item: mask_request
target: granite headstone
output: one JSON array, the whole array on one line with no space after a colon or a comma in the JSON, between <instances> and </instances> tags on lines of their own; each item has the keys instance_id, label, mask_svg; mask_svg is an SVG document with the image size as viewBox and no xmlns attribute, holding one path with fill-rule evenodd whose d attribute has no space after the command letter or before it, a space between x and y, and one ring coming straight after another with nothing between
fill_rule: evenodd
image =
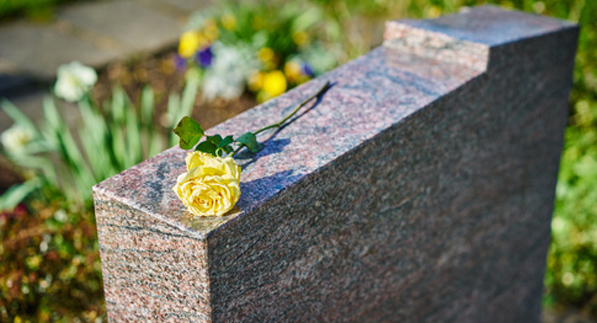
<instances>
[{"instance_id":1,"label":"granite headstone","mask_svg":"<svg viewBox=\"0 0 597 323\"><path fill-rule=\"evenodd\" d=\"M242 153L236 158L243 167L240 200L236 209L224 217L197 218L188 213L171 190L179 173L185 172L184 151L174 147L95 186L94 191L107 309L110 322L164 322L169 321L230 322L538 322L555 187L567 113L578 28L574 23L486 6L431 20L406 20L387 22L384 46L213 128L209 133L240 134L276 121L328 80L334 84L324 97L278 132L264 135L265 149L256 154Z\"/></svg>"}]
</instances>

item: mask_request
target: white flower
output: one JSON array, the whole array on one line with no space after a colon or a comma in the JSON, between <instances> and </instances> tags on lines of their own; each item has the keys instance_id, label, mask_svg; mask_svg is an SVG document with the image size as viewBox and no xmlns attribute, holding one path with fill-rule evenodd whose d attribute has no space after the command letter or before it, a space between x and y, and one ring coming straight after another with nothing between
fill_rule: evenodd
<instances>
[{"instance_id":1,"label":"white flower","mask_svg":"<svg viewBox=\"0 0 597 323\"><path fill-rule=\"evenodd\" d=\"M23 151L25 147L33 138L33 133L30 129L17 125L13 125L12 127L2 133L0 138L3 146L6 151L12 154L19 154Z\"/></svg>"},{"instance_id":2,"label":"white flower","mask_svg":"<svg viewBox=\"0 0 597 323\"><path fill-rule=\"evenodd\" d=\"M69 102L74 102L80 100L87 91L89 91L97 81L97 75L95 70L76 61L63 65L61 65L57 71L57 80L54 89L55 94L59 97Z\"/></svg>"},{"instance_id":3,"label":"white flower","mask_svg":"<svg viewBox=\"0 0 597 323\"><path fill-rule=\"evenodd\" d=\"M242 94L249 78L253 70L259 69L259 63L254 56L254 52L249 48L238 46L232 47L226 46L220 43L215 43L212 48L214 55L214 60L212 65L206 72L204 79L202 91L205 96L208 100L212 100L218 97L228 100L236 99Z\"/></svg>"},{"instance_id":4,"label":"white flower","mask_svg":"<svg viewBox=\"0 0 597 323\"><path fill-rule=\"evenodd\" d=\"M212 75L207 75L204 81L202 90L205 96L209 100L214 100L217 96L226 100L234 100L242 95L244 87L244 82L240 79L233 77L225 77L228 75L214 74L209 73Z\"/></svg>"}]
</instances>

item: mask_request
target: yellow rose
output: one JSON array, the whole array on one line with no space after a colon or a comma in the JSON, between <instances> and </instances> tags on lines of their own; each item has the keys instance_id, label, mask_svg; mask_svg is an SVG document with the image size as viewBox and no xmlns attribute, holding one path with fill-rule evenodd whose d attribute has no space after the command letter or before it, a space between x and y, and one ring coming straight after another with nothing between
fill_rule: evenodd
<instances>
[{"instance_id":1,"label":"yellow rose","mask_svg":"<svg viewBox=\"0 0 597 323\"><path fill-rule=\"evenodd\" d=\"M197 152L190 152L185 159L187 166L187 172L180 175L177 180L177 184L172 189L191 213L200 216L221 216L233 208L237 202L241 194L239 185L241 169L234 161L232 157L216 157L210 154L196 151Z\"/></svg>"}]
</instances>

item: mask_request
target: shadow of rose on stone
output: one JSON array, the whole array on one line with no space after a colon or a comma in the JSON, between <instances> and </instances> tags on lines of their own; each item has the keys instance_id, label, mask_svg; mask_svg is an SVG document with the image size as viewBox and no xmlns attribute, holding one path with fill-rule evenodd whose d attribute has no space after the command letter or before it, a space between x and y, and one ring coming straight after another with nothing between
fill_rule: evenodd
<instances>
[{"instance_id":1,"label":"shadow of rose on stone","mask_svg":"<svg viewBox=\"0 0 597 323\"><path fill-rule=\"evenodd\" d=\"M272 140L272 138L276 136L279 131L276 131L268 138L261 142L265 147L257 153L253 153L248 150L244 150L237 155L236 159L239 165L243 171L250 165L256 162L261 158L269 155L276 154L282 152L287 145L291 143L291 140L287 138L282 139Z\"/></svg>"},{"instance_id":2,"label":"shadow of rose on stone","mask_svg":"<svg viewBox=\"0 0 597 323\"><path fill-rule=\"evenodd\" d=\"M262 203L263 197L275 195L278 192L288 187L291 183L296 182L300 175L296 174L295 175L293 170L284 170L276 173L272 175L256 179L245 183L241 182L240 184L241 190L241 195L237 205L242 211L246 212L253 207Z\"/></svg>"},{"instance_id":3,"label":"shadow of rose on stone","mask_svg":"<svg viewBox=\"0 0 597 323\"><path fill-rule=\"evenodd\" d=\"M276 153L281 153L286 146L292 141L288 138L276 140L274 139L281 131L294 122L311 111L319 105L325 95L323 95L318 97L312 105L303 111L297 114L272 132L267 136L263 136L259 143L264 145L264 149L257 153L253 153L247 149L241 151L236 157L237 160L243 171L250 165L256 162L261 158ZM336 82L332 82L326 91L326 92L337 84ZM290 106L286 108L293 108Z\"/></svg>"}]
</instances>

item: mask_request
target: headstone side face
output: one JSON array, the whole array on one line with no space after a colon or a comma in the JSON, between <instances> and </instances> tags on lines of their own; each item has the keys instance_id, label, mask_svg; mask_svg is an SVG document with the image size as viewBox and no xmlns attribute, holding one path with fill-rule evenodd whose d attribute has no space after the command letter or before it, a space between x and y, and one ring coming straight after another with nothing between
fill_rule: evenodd
<instances>
[{"instance_id":1,"label":"headstone side face","mask_svg":"<svg viewBox=\"0 0 597 323\"><path fill-rule=\"evenodd\" d=\"M115 201L110 197L97 190L94 193L95 210L100 246L107 315L110 322L178 322L182 321L211 322L209 295L209 279L207 275L207 246L205 242L187 235L176 228L169 226L145 213Z\"/></svg>"}]
</instances>

